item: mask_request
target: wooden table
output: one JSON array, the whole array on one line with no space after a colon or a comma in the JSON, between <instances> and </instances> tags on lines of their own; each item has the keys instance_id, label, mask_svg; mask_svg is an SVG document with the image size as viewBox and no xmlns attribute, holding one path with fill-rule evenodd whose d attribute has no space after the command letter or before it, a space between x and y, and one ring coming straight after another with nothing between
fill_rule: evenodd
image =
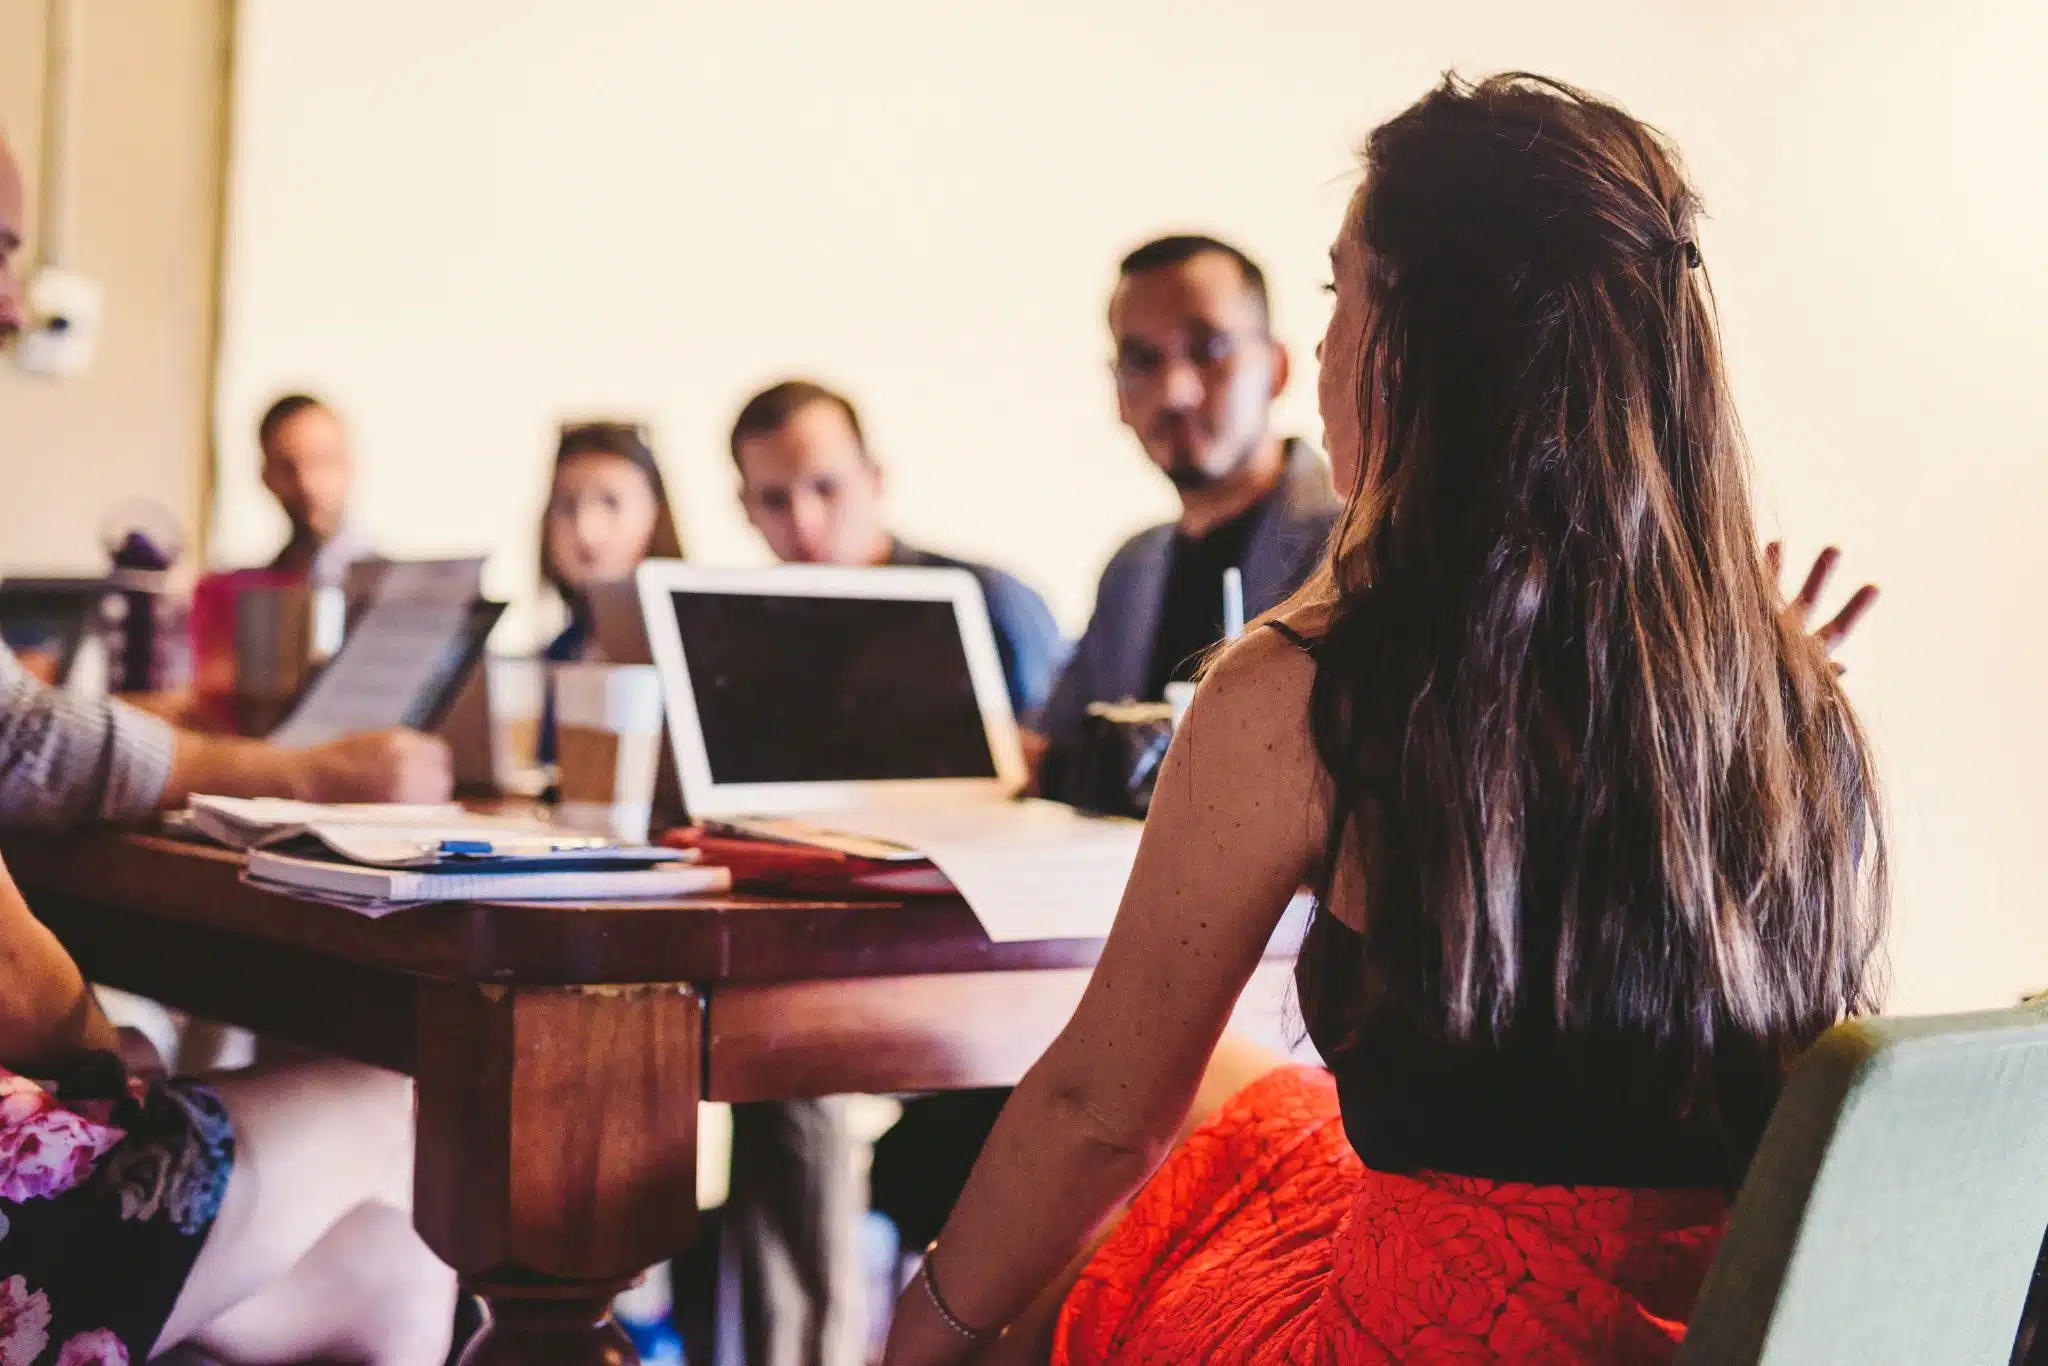
<instances>
[{"instance_id":1,"label":"wooden table","mask_svg":"<svg viewBox=\"0 0 2048 1366\"><path fill-rule=\"evenodd\" d=\"M696 1102L950 1089L1014 1083L1068 1018L1100 946L1096 941L993 945L958 899L845 903L731 897L685 903L522 906L461 903L419 907L381 920L244 886L238 856L154 836L8 836L0 849L32 907L73 952L88 977L204 1016L412 1075L417 1082L416 1224L429 1245L491 1303L495 1327L469 1361L632 1361L630 1345L606 1314L610 1298L645 1268L684 1249L695 1235Z\"/></svg>"}]
</instances>

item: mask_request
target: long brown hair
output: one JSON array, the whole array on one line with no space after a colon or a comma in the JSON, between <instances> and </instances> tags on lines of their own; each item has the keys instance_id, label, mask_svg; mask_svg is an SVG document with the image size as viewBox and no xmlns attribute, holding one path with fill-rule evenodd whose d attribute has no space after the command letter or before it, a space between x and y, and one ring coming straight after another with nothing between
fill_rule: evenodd
<instances>
[{"instance_id":1,"label":"long brown hair","mask_svg":"<svg viewBox=\"0 0 2048 1366\"><path fill-rule=\"evenodd\" d=\"M557 468L572 458L589 454L612 455L628 462L647 479L657 511L645 558L683 559L684 551L662 474L643 430L637 424L615 421L590 421L565 424L560 430L553 466ZM582 596L563 579L548 552L548 528L552 496L542 510L539 544L539 560L543 579L573 612L583 610Z\"/></svg>"},{"instance_id":2,"label":"long brown hair","mask_svg":"<svg viewBox=\"0 0 2048 1366\"><path fill-rule=\"evenodd\" d=\"M1351 980L1335 984L1350 1023L1389 1009L1447 1040L1489 1039L1523 1027L1639 1036L1703 1062L1732 1035L1797 1049L1843 1015L1875 1008L1887 897L1884 837L1869 749L1823 649L1785 622L1753 530L1744 444L1728 393L1695 231L1701 206L1662 137L1618 108L1548 79L1514 73L1467 85L1453 77L1372 134L1364 151L1365 180L1347 227L1367 275L1357 403L1364 435L1357 479L1326 570L1309 591L1324 616L1311 703L1313 737L1334 791L1322 894L1349 850L1367 851L1366 930ZM1305 949L1302 981L1331 983L1314 961L1327 934Z\"/></svg>"}]
</instances>

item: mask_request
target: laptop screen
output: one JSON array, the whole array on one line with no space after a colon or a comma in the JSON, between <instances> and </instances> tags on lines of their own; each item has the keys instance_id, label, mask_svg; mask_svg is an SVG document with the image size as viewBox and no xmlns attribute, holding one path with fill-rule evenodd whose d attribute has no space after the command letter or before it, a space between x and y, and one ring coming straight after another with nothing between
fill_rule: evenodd
<instances>
[{"instance_id":1,"label":"laptop screen","mask_svg":"<svg viewBox=\"0 0 2048 1366\"><path fill-rule=\"evenodd\" d=\"M10 580L0 583L0 638L30 672L46 683L62 684L108 589L104 580Z\"/></svg>"},{"instance_id":2,"label":"laptop screen","mask_svg":"<svg viewBox=\"0 0 2048 1366\"><path fill-rule=\"evenodd\" d=\"M670 593L712 778L717 785L994 778L998 776L952 601L691 591Z\"/></svg>"}]
</instances>

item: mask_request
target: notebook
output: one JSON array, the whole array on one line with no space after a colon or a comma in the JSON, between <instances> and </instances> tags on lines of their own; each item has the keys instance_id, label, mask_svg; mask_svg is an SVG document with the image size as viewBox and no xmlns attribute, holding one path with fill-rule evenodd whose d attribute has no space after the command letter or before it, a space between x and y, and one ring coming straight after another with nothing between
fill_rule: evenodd
<instances>
[{"instance_id":1,"label":"notebook","mask_svg":"<svg viewBox=\"0 0 2048 1366\"><path fill-rule=\"evenodd\" d=\"M231 848L247 851L260 849L390 868L428 868L451 865L512 870L561 867L640 866L677 860L674 850L622 845L611 838L571 833L537 820L472 815L456 805L326 805L278 800L194 796L181 825Z\"/></svg>"},{"instance_id":2,"label":"notebook","mask_svg":"<svg viewBox=\"0 0 2048 1366\"><path fill-rule=\"evenodd\" d=\"M664 900L729 890L732 881L728 870L682 861L635 869L600 870L561 868L550 871L461 871L378 868L258 850L250 855L245 877L253 884L291 892L303 892L370 903L416 903L440 901L553 901Z\"/></svg>"}]
</instances>

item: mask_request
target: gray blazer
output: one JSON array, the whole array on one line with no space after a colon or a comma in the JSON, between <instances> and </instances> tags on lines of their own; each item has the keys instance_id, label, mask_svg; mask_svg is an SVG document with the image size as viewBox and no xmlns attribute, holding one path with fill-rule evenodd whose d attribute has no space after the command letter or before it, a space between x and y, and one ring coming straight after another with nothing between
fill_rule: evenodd
<instances>
[{"instance_id":1,"label":"gray blazer","mask_svg":"<svg viewBox=\"0 0 2048 1366\"><path fill-rule=\"evenodd\" d=\"M1038 719L1037 727L1058 749L1079 739L1089 704L1135 698L1147 685L1170 564L1175 527L1169 523L1138 532L1115 553L1103 574L1091 620ZM1242 565L1246 613L1252 617L1272 609L1300 587L1320 561L1341 506L1322 455L1297 438L1286 443L1287 467L1280 487L1256 514Z\"/></svg>"}]
</instances>

